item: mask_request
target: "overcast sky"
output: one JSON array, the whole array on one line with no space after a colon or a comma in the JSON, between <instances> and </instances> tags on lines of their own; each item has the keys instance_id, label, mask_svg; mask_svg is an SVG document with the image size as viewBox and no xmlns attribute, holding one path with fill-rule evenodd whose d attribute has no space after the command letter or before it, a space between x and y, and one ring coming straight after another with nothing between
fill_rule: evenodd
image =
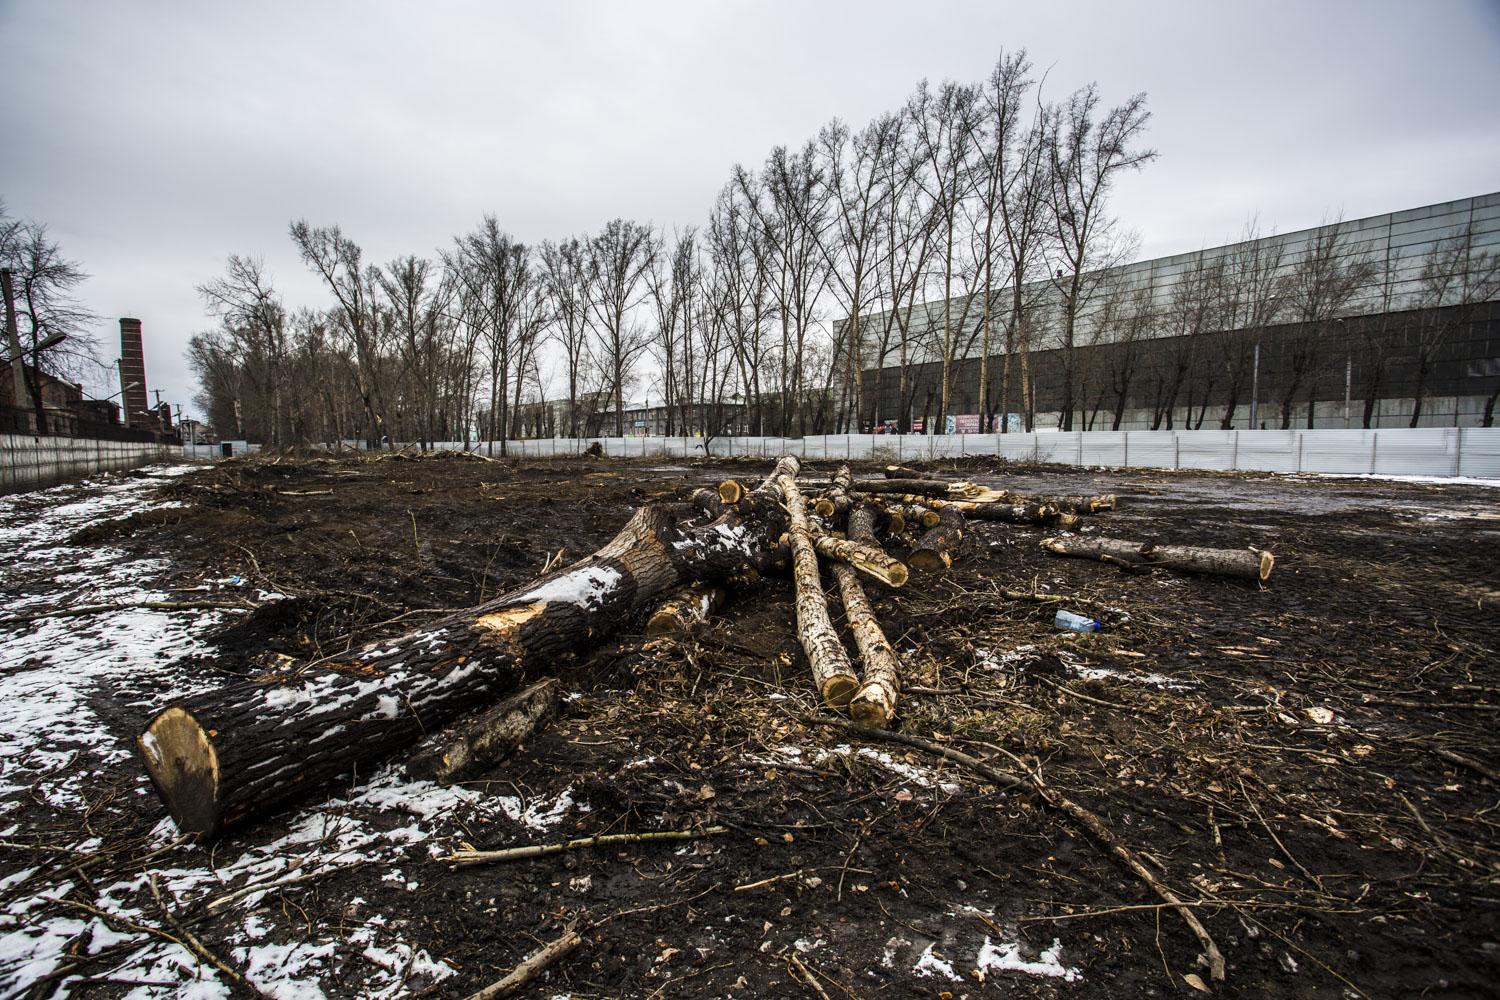
<instances>
[{"instance_id":1,"label":"overcast sky","mask_svg":"<svg viewBox=\"0 0 1500 1000\"><path fill-rule=\"evenodd\" d=\"M701 223L735 162L757 165L774 144L799 144L835 115L857 126L900 104L919 79L980 79L1003 49L1028 48L1055 98L1092 79L1110 100L1146 90L1153 116L1149 139L1161 159L1119 185L1113 208L1151 257L1230 241L1254 212L1266 230L1305 229L1335 212L1353 218L1500 190L1500 4L1496 0L1403 2L914 3L910 2L457 3L181 3L0 0L8 94L0 110L0 193L12 215L40 219L91 275L82 298L96 315L105 360L118 353L117 317L143 319L149 386L186 405L196 390L181 353L190 335L212 325L193 289L220 272L229 252L263 256L291 307L329 301L298 262L286 234L290 219L341 224L376 263L404 253L431 254L491 211L523 241L585 233L617 215L669 226Z\"/></svg>"}]
</instances>

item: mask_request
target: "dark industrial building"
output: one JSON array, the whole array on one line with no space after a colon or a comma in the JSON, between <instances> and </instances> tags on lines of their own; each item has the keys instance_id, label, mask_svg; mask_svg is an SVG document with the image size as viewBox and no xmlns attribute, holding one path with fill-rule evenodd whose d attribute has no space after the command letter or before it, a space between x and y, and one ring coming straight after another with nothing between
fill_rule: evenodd
<instances>
[{"instance_id":1,"label":"dark industrial building","mask_svg":"<svg viewBox=\"0 0 1500 1000\"><path fill-rule=\"evenodd\" d=\"M1500 392L1500 192L1101 270L1085 276L1071 352L1063 344L1062 275L1021 286L1031 350L1010 352L1008 393L1002 388L1012 289L992 292L989 405L979 399L981 297L950 300L947 309L954 349L946 414L941 407L943 301L913 307L908 320L908 364L903 376L894 339L871 347L878 331L891 327L889 313L862 317L865 345L863 425L959 432L992 428L1089 430L1178 428L1492 426Z\"/></svg>"}]
</instances>

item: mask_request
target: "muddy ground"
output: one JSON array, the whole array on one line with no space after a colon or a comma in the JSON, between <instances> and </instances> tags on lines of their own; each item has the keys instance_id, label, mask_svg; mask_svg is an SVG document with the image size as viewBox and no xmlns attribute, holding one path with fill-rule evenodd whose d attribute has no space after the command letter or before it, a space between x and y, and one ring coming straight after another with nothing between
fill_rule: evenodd
<instances>
[{"instance_id":1,"label":"muddy ground","mask_svg":"<svg viewBox=\"0 0 1500 1000\"><path fill-rule=\"evenodd\" d=\"M1500 971L1500 639L1500 490L1355 480L1020 468L972 461L934 466L983 483L1031 492L1116 492L1119 509L1090 518L1087 530L1125 538L1273 548L1279 564L1268 586L1161 572L1142 576L1041 551L1046 529L976 522L953 570L872 594L909 673L897 727L1015 769L1000 747L1038 766L1048 783L1096 812L1196 909L1228 961L1227 996L1491 997ZM395 873L386 859L348 865L211 912L180 898L194 934L231 972L200 965L195 975L239 995L246 934L344 951L351 927L396 922L413 958L386 995L464 996L497 978L575 917L589 925L585 945L525 994L540 997L1132 997L1194 992L1188 977L1210 978L1186 925L1079 828L1032 797L998 790L942 759L798 722L816 709L785 579L745 591L689 641L645 643L639 627L571 661L546 665L570 691L561 721L469 790L477 794L421 827L439 848L547 843L585 835L724 824L730 832L682 846L644 844L455 870L422 844ZM199 688L411 629L444 610L476 604L529 580L561 549L576 559L610 538L639 503L676 500L727 477L758 482L762 463L497 462L391 458L230 461L149 486L168 505L92 525L67 540L76 549L104 546L158 566L156 587L181 599L246 601L255 611L180 614L202 623L201 645L172 669ZM23 909L23 922L77 902L110 912L105 889L189 852L210 872L216 858L283 842L299 816L288 811L237 832L213 854L168 839L133 758L86 772L88 848L58 852L79 819L36 796L13 812L0 872L81 870L61 895ZM35 995L168 995L182 988L111 969L131 945L62 941L68 960L26 986ZM28 614L66 606L70 592L38 565L0 578L0 598L26 593ZM151 699L99 688L90 702L123 744L149 716ZM370 983L329 958L308 981L330 996L375 995ZM180 935L144 901L104 925L123 935L132 923ZM1084 637L1052 628L1058 606L1102 618L1104 632ZM500 795L537 805L520 818L485 803ZM7 624L0 638L24 639L42 620ZM423 978L418 948L444 967ZM5 877L1 905L28 886ZM548 802L547 824L527 823Z\"/></svg>"}]
</instances>

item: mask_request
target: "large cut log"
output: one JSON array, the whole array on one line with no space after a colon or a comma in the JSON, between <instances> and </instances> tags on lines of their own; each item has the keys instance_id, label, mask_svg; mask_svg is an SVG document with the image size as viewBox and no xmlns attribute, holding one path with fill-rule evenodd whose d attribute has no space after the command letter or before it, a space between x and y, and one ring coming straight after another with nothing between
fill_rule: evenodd
<instances>
[{"instance_id":1,"label":"large cut log","mask_svg":"<svg viewBox=\"0 0 1500 1000\"><path fill-rule=\"evenodd\" d=\"M1251 548L1241 549L1219 549L1195 546L1169 545L1109 538L1076 536L1059 536L1043 540L1042 545L1046 550L1058 555L1096 559L1129 567L1157 567L1201 573L1253 578L1263 582L1270 577L1276 558L1270 551Z\"/></svg>"},{"instance_id":2,"label":"large cut log","mask_svg":"<svg viewBox=\"0 0 1500 1000\"><path fill-rule=\"evenodd\" d=\"M414 777L449 784L468 780L483 772L516 751L524 742L557 716L561 684L554 678L547 678L440 732L406 762L406 771Z\"/></svg>"},{"instance_id":3,"label":"large cut log","mask_svg":"<svg viewBox=\"0 0 1500 1000\"><path fill-rule=\"evenodd\" d=\"M653 638L689 632L693 627L706 621L727 600L727 590L718 584L696 583L679 590L664 601L655 613L648 619L645 631L646 636Z\"/></svg>"},{"instance_id":4,"label":"large cut log","mask_svg":"<svg viewBox=\"0 0 1500 1000\"><path fill-rule=\"evenodd\" d=\"M839 585L847 621L863 660L863 682L851 700L849 707L851 718L860 725L884 728L894 716L900 691L900 661L884 633L858 577L848 565L836 564L834 569ZM876 514L873 505L862 505L850 513L848 528L851 540L871 545L877 545L873 531Z\"/></svg>"},{"instance_id":5,"label":"large cut log","mask_svg":"<svg viewBox=\"0 0 1500 1000\"><path fill-rule=\"evenodd\" d=\"M819 694L829 707L841 709L846 707L858 687L858 681L844 648L830 621L814 540L811 534L806 504L795 479L800 465L793 456L785 456L778 464L772 480L780 491L788 517L795 589L795 607L799 638L809 662Z\"/></svg>"},{"instance_id":6,"label":"large cut log","mask_svg":"<svg viewBox=\"0 0 1500 1000\"><path fill-rule=\"evenodd\" d=\"M476 608L443 618L403 637L382 640L305 671L231 685L174 703L154 717L136 742L150 778L182 831L206 839L258 813L266 812L320 786L370 772L374 764L518 686L526 674L550 671L560 658L619 629L664 594L688 581L750 579L772 566L778 555L770 542L781 534L783 522L774 503L758 504L752 516L735 511L707 524L682 526L660 506L643 506L614 538L594 554Z\"/></svg>"},{"instance_id":7,"label":"large cut log","mask_svg":"<svg viewBox=\"0 0 1500 1000\"><path fill-rule=\"evenodd\" d=\"M951 506L938 511L939 523L922 534L908 555L908 561L912 567L925 572L939 572L950 567L962 543L965 527L963 515Z\"/></svg>"}]
</instances>

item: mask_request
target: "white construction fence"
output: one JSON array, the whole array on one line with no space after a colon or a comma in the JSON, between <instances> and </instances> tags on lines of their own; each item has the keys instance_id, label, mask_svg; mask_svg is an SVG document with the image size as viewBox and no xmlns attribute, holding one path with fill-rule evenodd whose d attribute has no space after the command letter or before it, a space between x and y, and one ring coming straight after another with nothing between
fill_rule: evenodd
<instances>
[{"instance_id":1,"label":"white construction fence","mask_svg":"<svg viewBox=\"0 0 1500 1000\"><path fill-rule=\"evenodd\" d=\"M720 437L709 442L712 458L751 457L770 459L789 453L811 460L857 459L900 462L972 457L996 457L1010 461L1078 466L1386 475L1500 479L1500 428L1419 428L1370 430L1217 430L1052 432L960 435L833 435L798 438L760 437ZM596 438L514 440L506 443L506 453L512 457L539 458L576 456L598 442L607 457L678 459L706 457L702 439L691 437L600 437ZM467 450L489 453L486 443L470 443ZM458 451L466 445L451 441L436 447Z\"/></svg>"}]
</instances>

